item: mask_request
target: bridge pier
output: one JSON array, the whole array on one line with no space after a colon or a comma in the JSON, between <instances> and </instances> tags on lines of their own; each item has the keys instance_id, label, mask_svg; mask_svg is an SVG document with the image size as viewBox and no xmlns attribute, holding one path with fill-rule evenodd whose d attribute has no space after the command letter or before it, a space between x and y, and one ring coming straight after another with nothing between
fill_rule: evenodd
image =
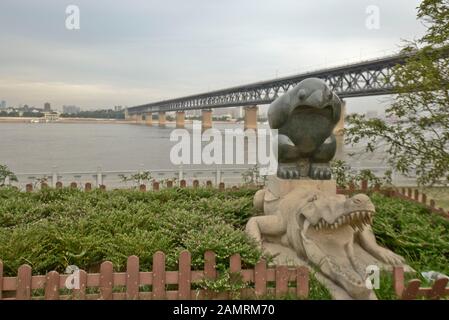
<instances>
[{"instance_id":1,"label":"bridge pier","mask_svg":"<svg viewBox=\"0 0 449 320\"><path fill-rule=\"evenodd\" d=\"M145 124L148 126L152 126L152 114L151 112L147 112L145 115Z\"/></svg>"},{"instance_id":2,"label":"bridge pier","mask_svg":"<svg viewBox=\"0 0 449 320\"><path fill-rule=\"evenodd\" d=\"M206 130L207 129L212 128L212 109L203 109L202 112L202 130Z\"/></svg>"},{"instance_id":3,"label":"bridge pier","mask_svg":"<svg viewBox=\"0 0 449 320\"><path fill-rule=\"evenodd\" d=\"M334 129L334 134L338 136L342 136L344 131L345 118L346 114L346 101L342 100L341 111L340 119Z\"/></svg>"},{"instance_id":4,"label":"bridge pier","mask_svg":"<svg viewBox=\"0 0 449 320\"><path fill-rule=\"evenodd\" d=\"M248 106L244 107L245 114L244 115L244 130L249 129L257 129L257 118L258 106L256 105L252 106Z\"/></svg>"},{"instance_id":5,"label":"bridge pier","mask_svg":"<svg viewBox=\"0 0 449 320\"><path fill-rule=\"evenodd\" d=\"M158 114L158 122L159 126L163 126L162 127L166 125L166 113L162 111L161 110Z\"/></svg>"},{"instance_id":6,"label":"bridge pier","mask_svg":"<svg viewBox=\"0 0 449 320\"><path fill-rule=\"evenodd\" d=\"M138 116L140 115L136 114L132 114L131 117L131 122L134 123L138 123Z\"/></svg>"},{"instance_id":7,"label":"bridge pier","mask_svg":"<svg viewBox=\"0 0 449 320\"><path fill-rule=\"evenodd\" d=\"M184 128L185 126L185 112L183 111L177 111L176 114L176 128Z\"/></svg>"},{"instance_id":8,"label":"bridge pier","mask_svg":"<svg viewBox=\"0 0 449 320\"><path fill-rule=\"evenodd\" d=\"M139 114L138 119L138 123L141 124L145 124L145 114Z\"/></svg>"}]
</instances>

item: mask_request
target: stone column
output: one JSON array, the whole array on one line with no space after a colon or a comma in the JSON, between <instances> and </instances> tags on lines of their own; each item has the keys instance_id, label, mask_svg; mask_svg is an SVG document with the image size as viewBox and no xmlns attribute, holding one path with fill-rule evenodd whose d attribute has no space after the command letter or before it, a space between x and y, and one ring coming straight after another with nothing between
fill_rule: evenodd
<instances>
[{"instance_id":1,"label":"stone column","mask_svg":"<svg viewBox=\"0 0 449 320\"><path fill-rule=\"evenodd\" d=\"M334 134L337 135L343 135L344 123L345 123L344 121L346 114L346 101L342 100L341 111L340 119L334 129Z\"/></svg>"},{"instance_id":2,"label":"stone column","mask_svg":"<svg viewBox=\"0 0 449 320\"><path fill-rule=\"evenodd\" d=\"M202 112L202 128L203 130L207 129L212 128L212 110L210 109L203 109Z\"/></svg>"},{"instance_id":3,"label":"stone column","mask_svg":"<svg viewBox=\"0 0 449 320\"><path fill-rule=\"evenodd\" d=\"M158 120L159 126L165 126L166 124L166 116L165 112L161 111L158 114Z\"/></svg>"},{"instance_id":4,"label":"stone column","mask_svg":"<svg viewBox=\"0 0 449 320\"><path fill-rule=\"evenodd\" d=\"M257 129L257 114L258 108L255 104L255 106L249 106L245 107L244 124L244 130L249 129Z\"/></svg>"},{"instance_id":5,"label":"stone column","mask_svg":"<svg viewBox=\"0 0 449 320\"><path fill-rule=\"evenodd\" d=\"M176 128L184 128L185 126L185 112L183 111L177 111L176 114Z\"/></svg>"},{"instance_id":6,"label":"stone column","mask_svg":"<svg viewBox=\"0 0 449 320\"><path fill-rule=\"evenodd\" d=\"M145 115L145 124L148 126L152 126L152 114L151 112L147 112Z\"/></svg>"}]
</instances>

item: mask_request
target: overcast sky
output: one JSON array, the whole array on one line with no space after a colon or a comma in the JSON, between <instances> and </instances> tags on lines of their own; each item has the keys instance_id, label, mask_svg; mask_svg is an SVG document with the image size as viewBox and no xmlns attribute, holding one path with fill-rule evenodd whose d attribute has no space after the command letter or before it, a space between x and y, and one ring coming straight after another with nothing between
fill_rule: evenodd
<instances>
[{"instance_id":1,"label":"overcast sky","mask_svg":"<svg viewBox=\"0 0 449 320\"><path fill-rule=\"evenodd\" d=\"M79 1L43 0L38 1L0 0L0 100L6 100L8 105L25 104L39 106L48 101L57 108L64 104L74 104L86 109L119 105L129 106L288 75L393 53L403 39L412 39L422 35L424 28L416 19L417 0L228 0L188 0L134 1L88 0ZM80 30L66 29L66 7L72 3L80 8ZM371 5L379 6L380 29L366 28L367 7ZM354 100L364 109L369 108L379 100L370 98Z\"/></svg>"}]
</instances>

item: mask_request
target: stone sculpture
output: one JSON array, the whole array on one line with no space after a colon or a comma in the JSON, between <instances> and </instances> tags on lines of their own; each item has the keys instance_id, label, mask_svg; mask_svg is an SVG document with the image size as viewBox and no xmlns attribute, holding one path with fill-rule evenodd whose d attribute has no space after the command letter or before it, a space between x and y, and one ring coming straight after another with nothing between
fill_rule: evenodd
<instances>
[{"instance_id":1,"label":"stone sculpture","mask_svg":"<svg viewBox=\"0 0 449 320\"><path fill-rule=\"evenodd\" d=\"M341 100L322 80L315 78L309 78L304 80L271 103L268 112L268 120L271 129L278 129L277 147L279 167L278 174L279 178L297 179L304 177L320 180L331 179L331 173L328 162L334 157L336 150L336 139L333 133L333 129L340 119L341 109Z\"/></svg>"},{"instance_id":2,"label":"stone sculpture","mask_svg":"<svg viewBox=\"0 0 449 320\"><path fill-rule=\"evenodd\" d=\"M341 101L322 80L311 78L303 81L273 102L269 107L268 118L271 128L279 129L277 150L279 163L278 174L268 177L267 186L255 194L254 206L262 215L250 218L246 226L246 233L258 242L262 249L275 257L275 262L282 264L308 265L318 270L317 279L324 284L335 298L344 299L375 299L375 294L366 284L366 271L368 266L373 265L387 269L394 265L403 265L404 259L391 251L378 245L371 227L375 212L375 208L368 196L360 194L349 197L337 194L336 183L331 177L329 162L334 156L336 149L336 141L332 132L335 125L340 120Z\"/></svg>"},{"instance_id":3,"label":"stone sculpture","mask_svg":"<svg viewBox=\"0 0 449 320\"><path fill-rule=\"evenodd\" d=\"M345 290L350 297L360 299L374 298L372 291L365 284L367 265L383 266L388 265L403 265L403 258L377 244L371 226L375 213L375 208L368 196L360 194L347 198L343 195L336 195L334 182L329 181L326 186L313 185L317 182L299 181L287 188L278 177L270 177L268 187L257 192L254 199L254 205L263 215L250 218L246 226L246 232L253 238L265 249L269 249L272 243L292 249L297 256L305 262L318 268L323 275ZM280 254L271 248L271 254Z\"/></svg>"}]
</instances>

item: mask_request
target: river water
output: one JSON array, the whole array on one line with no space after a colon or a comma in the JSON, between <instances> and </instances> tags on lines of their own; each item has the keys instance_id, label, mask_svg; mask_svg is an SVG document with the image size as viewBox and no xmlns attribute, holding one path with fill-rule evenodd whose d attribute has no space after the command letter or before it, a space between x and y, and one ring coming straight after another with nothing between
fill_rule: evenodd
<instances>
[{"instance_id":1,"label":"river water","mask_svg":"<svg viewBox=\"0 0 449 320\"><path fill-rule=\"evenodd\" d=\"M60 172L77 172L96 171L100 166L103 171L118 171L175 169L179 167L170 160L170 151L177 142L169 139L174 127L169 124L165 128L133 124L37 123L0 123L0 164L6 164L14 172L20 174L29 174L55 171ZM382 155L371 155L355 159L346 155L354 149L347 146L343 146L341 140L336 158L345 159L355 167L382 167ZM213 126L222 132L227 128L234 128L239 125L218 123ZM184 169L195 168L215 168L215 165L196 164L198 165L183 165ZM243 167L235 164L222 167ZM186 129L191 130L193 125L186 125Z\"/></svg>"}]
</instances>

